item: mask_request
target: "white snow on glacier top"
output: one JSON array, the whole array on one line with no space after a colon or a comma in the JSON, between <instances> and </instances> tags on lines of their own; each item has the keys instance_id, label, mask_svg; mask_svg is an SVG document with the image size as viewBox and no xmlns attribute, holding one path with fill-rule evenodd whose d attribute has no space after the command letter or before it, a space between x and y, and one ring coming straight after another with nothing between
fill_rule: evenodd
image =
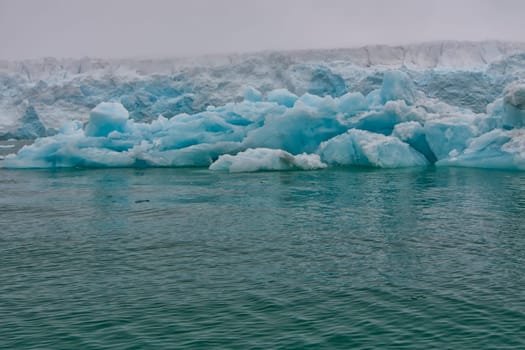
<instances>
[{"instance_id":1,"label":"white snow on glacier top","mask_svg":"<svg viewBox=\"0 0 525 350\"><path fill-rule=\"evenodd\" d=\"M196 67L215 67L233 65L252 60L260 60L262 64L267 60L274 60L278 57L294 63L324 63L342 61L346 64L366 68L377 66L385 66L394 68L405 67L411 69L463 69L476 70L483 69L488 65L509 56L520 53L525 53L525 43L494 41L471 42L467 41L439 41L401 46L372 45L353 48L283 51L267 51L251 53L220 55L203 55L191 57L139 58L120 59L82 58L57 58L51 57L36 59L14 61L0 60L0 73L9 74L17 74L31 81L60 79L81 74L108 73L120 75L137 74L141 75L160 74L171 74L182 69Z\"/></svg>"}]
</instances>

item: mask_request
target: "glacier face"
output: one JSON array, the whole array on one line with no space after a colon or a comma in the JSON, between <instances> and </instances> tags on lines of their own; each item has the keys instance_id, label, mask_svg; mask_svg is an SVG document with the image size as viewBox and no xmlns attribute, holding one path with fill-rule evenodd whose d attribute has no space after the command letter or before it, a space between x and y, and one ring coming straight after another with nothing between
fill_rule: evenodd
<instances>
[{"instance_id":1,"label":"glacier face","mask_svg":"<svg viewBox=\"0 0 525 350\"><path fill-rule=\"evenodd\" d=\"M472 43L443 42L399 47L376 46L357 49L324 50L211 57L202 57L196 60L64 60L50 59L28 62L0 62L0 138L38 138L35 142L0 162L0 167L210 166L212 170L240 171L310 169L344 165L387 167L424 166L429 164L525 170L525 45L494 42Z\"/></svg>"}]
</instances>

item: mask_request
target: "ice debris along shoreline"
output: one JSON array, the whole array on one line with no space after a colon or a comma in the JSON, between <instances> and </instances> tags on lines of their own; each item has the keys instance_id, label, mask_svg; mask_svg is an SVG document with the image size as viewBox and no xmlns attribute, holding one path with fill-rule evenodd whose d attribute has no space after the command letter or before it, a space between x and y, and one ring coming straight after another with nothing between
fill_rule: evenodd
<instances>
[{"instance_id":1,"label":"ice debris along shoreline","mask_svg":"<svg viewBox=\"0 0 525 350\"><path fill-rule=\"evenodd\" d=\"M182 113L169 118L161 116L150 122L140 122L130 119L128 111L121 103L103 102L92 110L86 125L80 121L73 121L66 124L53 136L39 138L31 145L23 147L17 154L8 155L0 163L3 168L110 167L208 167L213 170L235 171L318 169L333 166L363 166L389 168L434 165L525 170L525 84L511 83L502 96L487 106L487 113L474 113L469 109L457 107L427 96L416 88L411 78L401 70L384 71L381 86L365 95L359 92L349 92L339 97L319 96L308 93L298 96L285 89L277 89L264 94L253 88L246 89L244 100L217 107L209 106L205 111L192 114Z\"/></svg>"}]
</instances>

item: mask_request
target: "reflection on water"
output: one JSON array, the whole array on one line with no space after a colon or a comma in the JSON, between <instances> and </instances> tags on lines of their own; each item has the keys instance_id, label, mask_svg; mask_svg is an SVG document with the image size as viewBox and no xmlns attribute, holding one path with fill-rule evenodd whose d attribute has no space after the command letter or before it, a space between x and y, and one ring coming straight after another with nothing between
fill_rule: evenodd
<instances>
[{"instance_id":1,"label":"reflection on water","mask_svg":"<svg viewBox=\"0 0 525 350\"><path fill-rule=\"evenodd\" d=\"M216 173L201 169L149 169L0 171L0 278L0 348L198 348L207 347L230 348L381 348L395 346L402 348L524 348L525 316L525 173L463 169L430 169L392 170L338 169L321 171L242 174Z\"/></svg>"}]
</instances>

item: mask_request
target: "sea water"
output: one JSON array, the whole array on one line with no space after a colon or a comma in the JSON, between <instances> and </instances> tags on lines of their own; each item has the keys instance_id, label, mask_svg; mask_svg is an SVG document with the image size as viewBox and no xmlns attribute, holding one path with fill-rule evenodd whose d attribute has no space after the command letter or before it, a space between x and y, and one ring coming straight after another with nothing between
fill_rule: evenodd
<instances>
[{"instance_id":1,"label":"sea water","mask_svg":"<svg viewBox=\"0 0 525 350\"><path fill-rule=\"evenodd\" d=\"M265 172L232 174L199 169L0 170L0 349L163 349L208 348L241 349L424 348L525 349L525 173L455 168L422 168L383 170L339 168L315 171Z\"/></svg>"}]
</instances>

